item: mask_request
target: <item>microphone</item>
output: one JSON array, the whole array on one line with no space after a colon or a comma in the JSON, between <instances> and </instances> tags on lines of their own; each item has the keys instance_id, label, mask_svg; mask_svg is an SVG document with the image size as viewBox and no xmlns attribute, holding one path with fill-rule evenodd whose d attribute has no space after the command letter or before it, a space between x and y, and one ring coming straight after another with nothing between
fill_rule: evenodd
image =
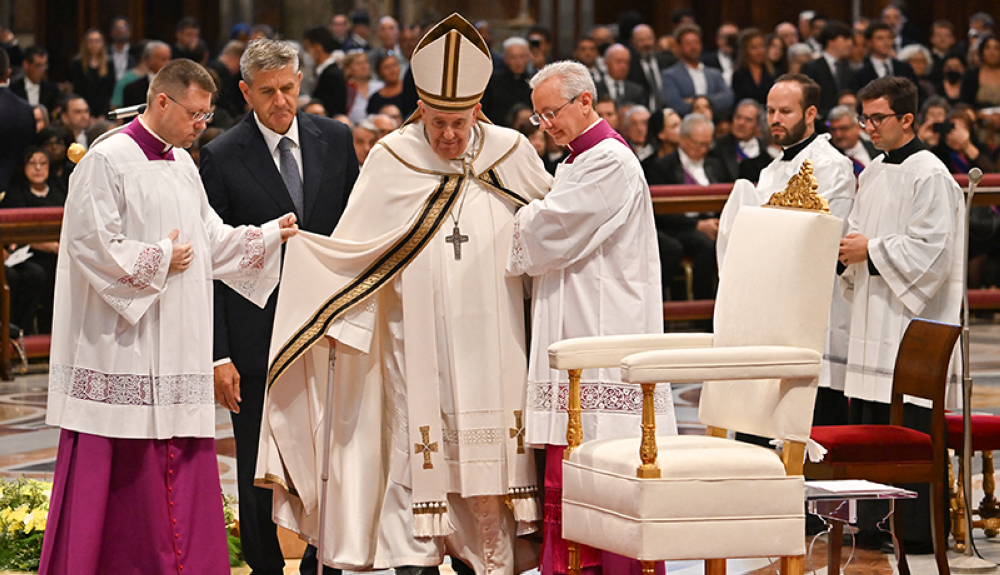
<instances>
[{"instance_id":1,"label":"microphone","mask_svg":"<svg viewBox=\"0 0 1000 575\"><path fill-rule=\"evenodd\" d=\"M143 113L147 107L146 103L138 105L112 110L107 114L107 119L111 120L124 119L130 118Z\"/></svg>"},{"instance_id":2,"label":"microphone","mask_svg":"<svg viewBox=\"0 0 1000 575\"><path fill-rule=\"evenodd\" d=\"M983 171L978 167L973 167L968 174L969 179L971 184L978 185L983 177Z\"/></svg>"}]
</instances>

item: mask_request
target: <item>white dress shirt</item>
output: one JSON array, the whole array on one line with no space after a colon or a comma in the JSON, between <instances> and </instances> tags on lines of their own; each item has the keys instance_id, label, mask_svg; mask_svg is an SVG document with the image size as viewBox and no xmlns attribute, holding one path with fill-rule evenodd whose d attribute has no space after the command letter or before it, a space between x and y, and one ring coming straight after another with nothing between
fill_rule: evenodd
<instances>
[{"instance_id":1,"label":"white dress shirt","mask_svg":"<svg viewBox=\"0 0 1000 575\"><path fill-rule=\"evenodd\" d=\"M292 141L291 150L299 169L300 177L304 182L304 175L302 161L301 147L297 122L297 117L294 118L288 130L285 134L279 134L264 125L254 111L254 119L264 138L273 161L280 172L280 153L278 146L283 137L287 137Z\"/></svg>"},{"instance_id":2,"label":"white dress shirt","mask_svg":"<svg viewBox=\"0 0 1000 575\"><path fill-rule=\"evenodd\" d=\"M697 161L697 162L693 160L684 153L683 149L678 148L679 157L683 168L699 185L706 186L710 184L710 182L704 169L704 159Z\"/></svg>"},{"instance_id":3,"label":"white dress shirt","mask_svg":"<svg viewBox=\"0 0 1000 575\"><path fill-rule=\"evenodd\" d=\"M698 67L692 67L686 63L685 66L694 86L694 93L697 95L707 95L708 90L704 64L699 62Z\"/></svg>"}]
</instances>

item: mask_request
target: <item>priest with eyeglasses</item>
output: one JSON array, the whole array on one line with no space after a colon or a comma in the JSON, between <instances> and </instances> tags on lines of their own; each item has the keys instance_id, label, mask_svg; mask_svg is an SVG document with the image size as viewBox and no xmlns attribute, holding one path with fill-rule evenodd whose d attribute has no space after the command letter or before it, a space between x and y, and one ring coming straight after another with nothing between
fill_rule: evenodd
<instances>
[{"instance_id":1,"label":"priest with eyeglasses","mask_svg":"<svg viewBox=\"0 0 1000 575\"><path fill-rule=\"evenodd\" d=\"M481 114L479 101L493 71L489 48L471 24L456 13L431 29L418 44L410 65L420 100L417 112L399 129L385 136L369 154L338 226L329 238L303 233L287 249L274 326L268 394L265 404L256 482L274 489L274 519L319 547L323 564L341 569L364 570L393 568L406 575L435 573L447 554L453 557L460 573L519 573L538 565L534 546L519 536L538 530L541 513L533 452L524 445L523 418L526 372L525 279L504 274L515 211L546 193L552 181L530 143L516 131L494 126Z\"/></svg>"}]
</instances>

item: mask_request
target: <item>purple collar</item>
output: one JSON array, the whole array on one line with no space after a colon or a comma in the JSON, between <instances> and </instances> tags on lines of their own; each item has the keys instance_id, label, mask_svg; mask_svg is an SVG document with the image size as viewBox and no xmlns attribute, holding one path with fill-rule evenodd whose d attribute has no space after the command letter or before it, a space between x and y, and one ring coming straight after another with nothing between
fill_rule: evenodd
<instances>
[{"instance_id":1,"label":"purple collar","mask_svg":"<svg viewBox=\"0 0 1000 575\"><path fill-rule=\"evenodd\" d=\"M122 133L126 134L132 138L139 146L148 160L152 161L161 160L174 161L174 156L172 147L163 153L164 143L151 134L136 118L122 129Z\"/></svg>"},{"instance_id":2,"label":"purple collar","mask_svg":"<svg viewBox=\"0 0 1000 575\"><path fill-rule=\"evenodd\" d=\"M628 149L631 150L624 138L617 132L602 118L597 124L579 136L567 146L571 153L565 163L572 164L576 157L592 148L605 139L614 139L618 141Z\"/></svg>"}]
</instances>

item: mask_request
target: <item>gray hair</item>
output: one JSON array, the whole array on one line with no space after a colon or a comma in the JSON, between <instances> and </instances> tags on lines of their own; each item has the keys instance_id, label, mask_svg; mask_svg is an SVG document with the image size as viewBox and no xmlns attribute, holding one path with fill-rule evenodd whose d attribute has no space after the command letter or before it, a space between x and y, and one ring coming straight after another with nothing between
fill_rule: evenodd
<instances>
[{"instance_id":1,"label":"gray hair","mask_svg":"<svg viewBox=\"0 0 1000 575\"><path fill-rule=\"evenodd\" d=\"M680 134L686 136L690 136L696 127L700 125L706 125L714 132L714 123L702 114L694 113L689 113L683 120L680 129Z\"/></svg>"},{"instance_id":2,"label":"gray hair","mask_svg":"<svg viewBox=\"0 0 1000 575\"><path fill-rule=\"evenodd\" d=\"M647 114L652 114L647 107L640 105L633 105L626 111L622 118L622 128L625 129L629 124L631 119L636 113L643 112Z\"/></svg>"},{"instance_id":3,"label":"gray hair","mask_svg":"<svg viewBox=\"0 0 1000 575\"><path fill-rule=\"evenodd\" d=\"M752 98L744 98L738 102L733 111L737 111L745 106L752 106L756 108L758 116L763 108L760 102Z\"/></svg>"},{"instance_id":4,"label":"gray hair","mask_svg":"<svg viewBox=\"0 0 1000 575\"><path fill-rule=\"evenodd\" d=\"M164 42L157 40L152 40L147 43L143 50L142 55L142 60L146 61L153 55L156 50L163 48L170 49L170 46Z\"/></svg>"},{"instance_id":5,"label":"gray hair","mask_svg":"<svg viewBox=\"0 0 1000 575\"><path fill-rule=\"evenodd\" d=\"M252 85L254 74L259 71L268 71L281 69L290 66L297 72L299 68L299 59L297 50L288 42L267 39L263 38L249 42L240 60L240 70L247 85Z\"/></svg>"},{"instance_id":6,"label":"gray hair","mask_svg":"<svg viewBox=\"0 0 1000 575\"><path fill-rule=\"evenodd\" d=\"M812 57L812 48L807 44L800 42L789 46L787 50L787 58L789 61L793 61L802 56L807 56Z\"/></svg>"},{"instance_id":7,"label":"gray hair","mask_svg":"<svg viewBox=\"0 0 1000 575\"><path fill-rule=\"evenodd\" d=\"M912 44L906 46L901 49L896 57L897 60L908 61L916 55L922 55L929 68L933 64L933 60L930 51L924 46L917 44Z\"/></svg>"},{"instance_id":8,"label":"gray hair","mask_svg":"<svg viewBox=\"0 0 1000 575\"><path fill-rule=\"evenodd\" d=\"M509 48L515 46L520 46L526 49L529 49L529 42L525 39L521 37L510 37L503 42L503 50L505 54Z\"/></svg>"},{"instance_id":9,"label":"gray hair","mask_svg":"<svg viewBox=\"0 0 1000 575\"><path fill-rule=\"evenodd\" d=\"M538 72L530 79L529 84L533 90L550 79L558 79L561 83L561 93L562 97L569 100L577 97L588 91L596 103L597 90L592 76L587 68L579 62L565 60L548 64Z\"/></svg>"},{"instance_id":10,"label":"gray hair","mask_svg":"<svg viewBox=\"0 0 1000 575\"><path fill-rule=\"evenodd\" d=\"M830 110L827 115L827 120L830 122L836 121L844 117L848 117L851 122L857 122L857 113L853 107L846 105L838 105Z\"/></svg>"}]
</instances>

